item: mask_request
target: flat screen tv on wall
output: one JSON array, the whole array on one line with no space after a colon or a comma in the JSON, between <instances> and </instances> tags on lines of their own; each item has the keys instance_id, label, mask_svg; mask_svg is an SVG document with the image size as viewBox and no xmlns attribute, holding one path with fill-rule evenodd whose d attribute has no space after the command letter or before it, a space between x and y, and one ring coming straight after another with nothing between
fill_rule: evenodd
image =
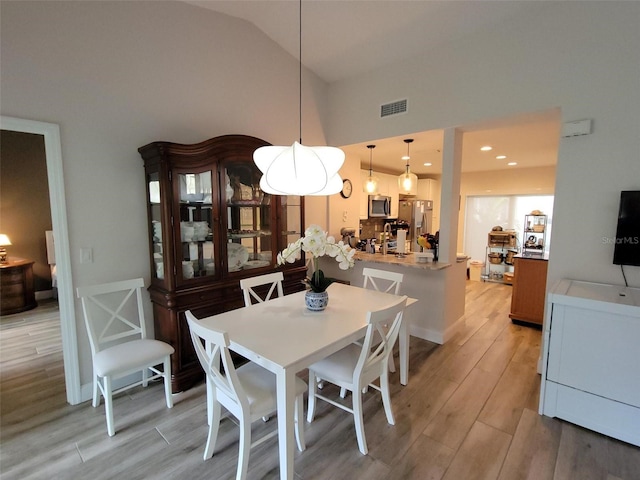
<instances>
[{"instance_id":1,"label":"flat screen tv on wall","mask_svg":"<svg viewBox=\"0 0 640 480\"><path fill-rule=\"evenodd\" d=\"M613 264L620 265L625 265L640 266L640 190L636 191L622 191L621 193L617 227L615 242Z\"/></svg>"}]
</instances>

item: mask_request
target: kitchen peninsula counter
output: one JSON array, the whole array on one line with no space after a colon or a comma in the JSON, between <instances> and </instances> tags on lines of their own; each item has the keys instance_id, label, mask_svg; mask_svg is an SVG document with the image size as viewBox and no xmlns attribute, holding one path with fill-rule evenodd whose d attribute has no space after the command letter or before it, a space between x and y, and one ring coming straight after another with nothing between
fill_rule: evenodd
<instances>
[{"instance_id":1,"label":"kitchen peninsula counter","mask_svg":"<svg viewBox=\"0 0 640 480\"><path fill-rule=\"evenodd\" d=\"M467 258L448 262L437 262L417 263L415 254L409 253L403 258L399 258L394 254L367 253L359 251L356 254L354 267L348 270L340 270L336 260L326 256L320 258L320 267L325 275L358 286L363 286L363 268L372 268L404 274L400 293L419 300L415 304L408 307L405 312L403 321L409 322L409 334L441 345L448 341L464 323L464 312Z\"/></svg>"},{"instance_id":2,"label":"kitchen peninsula counter","mask_svg":"<svg viewBox=\"0 0 640 480\"><path fill-rule=\"evenodd\" d=\"M400 258L395 254L389 254L385 255L378 253L375 254L358 251L355 255L355 260L358 261L396 265L413 268L428 270L441 270L452 266L450 263L440 262L433 262L419 263L416 256L412 253L406 254L404 258Z\"/></svg>"}]
</instances>

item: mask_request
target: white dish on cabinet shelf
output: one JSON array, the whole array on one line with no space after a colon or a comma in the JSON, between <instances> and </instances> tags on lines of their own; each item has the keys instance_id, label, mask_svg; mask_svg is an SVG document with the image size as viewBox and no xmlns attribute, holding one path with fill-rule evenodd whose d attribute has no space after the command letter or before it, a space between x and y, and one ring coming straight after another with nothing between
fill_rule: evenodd
<instances>
[{"instance_id":1,"label":"white dish on cabinet shelf","mask_svg":"<svg viewBox=\"0 0 640 480\"><path fill-rule=\"evenodd\" d=\"M265 260L269 262L270 264L272 257L272 252L270 251L260 251L258 255L260 260Z\"/></svg>"},{"instance_id":2,"label":"white dish on cabinet shelf","mask_svg":"<svg viewBox=\"0 0 640 480\"><path fill-rule=\"evenodd\" d=\"M235 232L231 232L228 234L229 238L235 239L236 238L255 238L261 236L267 236L272 234L269 230L244 230L246 231Z\"/></svg>"},{"instance_id":3,"label":"white dish on cabinet shelf","mask_svg":"<svg viewBox=\"0 0 640 480\"><path fill-rule=\"evenodd\" d=\"M230 182L230 178L225 170L225 188L226 198L227 202L230 202L234 194L234 190L231 186Z\"/></svg>"},{"instance_id":4,"label":"white dish on cabinet shelf","mask_svg":"<svg viewBox=\"0 0 640 480\"><path fill-rule=\"evenodd\" d=\"M228 268L230 272L238 271L247 262L249 258L249 254L247 249L243 246L239 244L233 243L227 243L228 263Z\"/></svg>"},{"instance_id":5,"label":"white dish on cabinet shelf","mask_svg":"<svg viewBox=\"0 0 640 480\"><path fill-rule=\"evenodd\" d=\"M248 269L257 268L266 266L270 265L271 261L261 260L251 260L246 262L243 266L243 268Z\"/></svg>"},{"instance_id":6,"label":"white dish on cabinet shelf","mask_svg":"<svg viewBox=\"0 0 640 480\"><path fill-rule=\"evenodd\" d=\"M259 236L260 232L256 231L254 232L235 233L231 233L230 232L229 237L233 239L238 238L253 238Z\"/></svg>"}]
</instances>

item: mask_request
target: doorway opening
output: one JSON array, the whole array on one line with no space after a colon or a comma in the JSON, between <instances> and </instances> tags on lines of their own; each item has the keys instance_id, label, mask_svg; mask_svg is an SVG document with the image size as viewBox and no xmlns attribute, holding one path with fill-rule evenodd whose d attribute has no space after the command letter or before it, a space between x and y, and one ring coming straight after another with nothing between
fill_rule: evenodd
<instances>
[{"instance_id":1,"label":"doorway opening","mask_svg":"<svg viewBox=\"0 0 640 480\"><path fill-rule=\"evenodd\" d=\"M71 404L77 404L81 402L81 392L79 371L78 350L75 309L71 271L69 241L63 173L62 153L59 126L54 124L11 117L0 116L0 129L9 131L29 133L43 136L44 141L51 212L51 217L55 241L56 272L58 284L58 299L60 314L60 326L63 354L64 373L67 402Z\"/></svg>"}]
</instances>

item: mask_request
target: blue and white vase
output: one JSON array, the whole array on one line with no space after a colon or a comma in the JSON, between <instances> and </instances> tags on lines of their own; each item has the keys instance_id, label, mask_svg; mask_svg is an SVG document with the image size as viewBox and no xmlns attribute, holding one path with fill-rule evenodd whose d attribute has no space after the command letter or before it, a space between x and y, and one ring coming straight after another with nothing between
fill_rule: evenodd
<instances>
[{"instance_id":1,"label":"blue and white vase","mask_svg":"<svg viewBox=\"0 0 640 480\"><path fill-rule=\"evenodd\" d=\"M321 292L314 292L310 290L306 290L305 299L306 308L311 311L323 311L327 307L329 298L327 291Z\"/></svg>"}]
</instances>

